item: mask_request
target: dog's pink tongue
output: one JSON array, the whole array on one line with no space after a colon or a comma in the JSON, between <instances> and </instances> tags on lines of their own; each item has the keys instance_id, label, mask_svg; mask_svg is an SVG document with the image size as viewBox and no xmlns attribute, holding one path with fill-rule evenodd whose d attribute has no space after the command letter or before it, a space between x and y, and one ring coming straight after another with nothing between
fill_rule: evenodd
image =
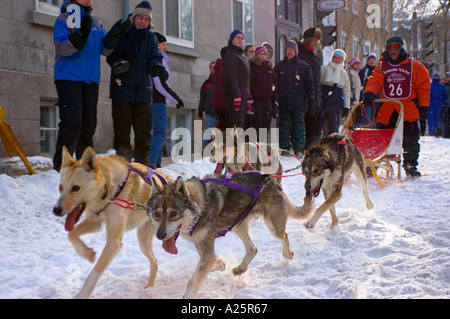
<instances>
[{"instance_id":1,"label":"dog's pink tongue","mask_svg":"<svg viewBox=\"0 0 450 319\"><path fill-rule=\"evenodd\" d=\"M165 251L171 254L177 254L178 252L177 248L175 244L177 237L177 235L175 235L170 238L164 241L163 240L163 245L162 245Z\"/></svg>"},{"instance_id":2,"label":"dog's pink tongue","mask_svg":"<svg viewBox=\"0 0 450 319\"><path fill-rule=\"evenodd\" d=\"M77 216L79 211L80 210L76 209L75 210L71 212L71 213L67 215L65 223L65 230L69 232L73 231L76 221Z\"/></svg>"}]
</instances>

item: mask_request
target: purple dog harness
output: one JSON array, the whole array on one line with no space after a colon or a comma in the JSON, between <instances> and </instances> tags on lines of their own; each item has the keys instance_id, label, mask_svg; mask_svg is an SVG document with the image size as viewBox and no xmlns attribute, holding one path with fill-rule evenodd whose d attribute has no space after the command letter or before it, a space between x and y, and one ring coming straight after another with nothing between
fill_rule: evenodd
<instances>
[{"instance_id":1,"label":"purple dog harness","mask_svg":"<svg viewBox=\"0 0 450 319\"><path fill-rule=\"evenodd\" d=\"M263 179L259 186L256 190L248 187L231 182L232 173L227 172L224 179L212 178L201 180L203 183L214 182L220 184L240 190L244 191L253 196L253 201L241 216L236 220L234 222L229 228L220 231L216 234L215 238L224 236L248 214L255 205L259 197L262 188L266 180L267 176ZM258 172L249 172L247 173L262 175ZM195 225L189 234L193 235L192 234L195 228Z\"/></svg>"},{"instance_id":2,"label":"purple dog harness","mask_svg":"<svg viewBox=\"0 0 450 319\"><path fill-rule=\"evenodd\" d=\"M125 209L134 210L137 203L131 202L121 198L117 197L123 189L129 177L131 172L133 172L140 176L148 185L152 186L151 178L154 174L159 178L163 185L167 184L166 180L160 175L158 173L154 172L152 168L148 167L148 172L145 176L137 170L131 166L129 166L127 177L124 180L119 186L115 194L110 202L114 203L116 205ZM101 210L96 213L102 212L106 207ZM124 205L117 202L119 202L126 204ZM105 196L106 198L106 193Z\"/></svg>"}]
</instances>

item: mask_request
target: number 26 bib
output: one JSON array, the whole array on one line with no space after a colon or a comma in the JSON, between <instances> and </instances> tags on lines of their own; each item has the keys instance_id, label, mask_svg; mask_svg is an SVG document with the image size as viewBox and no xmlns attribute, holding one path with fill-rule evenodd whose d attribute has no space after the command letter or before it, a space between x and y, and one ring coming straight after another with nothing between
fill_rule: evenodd
<instances>
[{"instance_id":1,"label":"number 26 bib","mask_svg":"<svg viewBox=\"0 0 450 319\"><path fill-rule=\"evenodd\" d=\"M412 58L408 58L408 63L399 65L393 65L388 62L381 62L380 68L384 76L383 93L386 98L397 99L407 99L411 95L412 79L412 75L413 67Z\"/></svg>"}]
</instances>

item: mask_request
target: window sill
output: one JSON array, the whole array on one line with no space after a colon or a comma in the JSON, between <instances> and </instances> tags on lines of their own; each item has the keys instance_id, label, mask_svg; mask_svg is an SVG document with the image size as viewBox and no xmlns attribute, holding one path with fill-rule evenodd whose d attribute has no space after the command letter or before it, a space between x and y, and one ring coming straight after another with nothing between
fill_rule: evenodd
<instances>
[{"instance_id":1,"label":"window sill","mask_svg":"<svg viewBox=\"0 0 450 319\"><path fill-rule=\"evenodd\" d=\"M36 11L29 11L29 23L42 26L49 27L53 28L56 20L57 16L50 14L42 12Z\"/></svg>"}]
</instances>

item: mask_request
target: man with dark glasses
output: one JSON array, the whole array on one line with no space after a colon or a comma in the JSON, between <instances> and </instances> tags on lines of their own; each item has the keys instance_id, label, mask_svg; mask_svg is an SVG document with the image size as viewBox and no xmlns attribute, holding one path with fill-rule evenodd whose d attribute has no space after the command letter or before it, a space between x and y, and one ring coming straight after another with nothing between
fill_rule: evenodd
<instances>
[{"instance_id":1,"label":"man with dark glasses","mask_svg":"<svg viewBox=\"0 0 450 319\"><path fill-rule=\"evenodd\" d=\"M380 91L382 99L394 99L399 100L403 103L404 111L403 150L403 166L408 177L420 177L421 173L417 169L420 146L419 142L420 136L419 120L426 116L430 98L430 83L428 71L424 65L418 61L409 57L403 46L403 38L396 36L388 39L386 49L383 53L379 63L374 70L373 74L369 79L366 86L364 97L364 105L372 107L375 95ZM377 124L379 128L394 127L399 114L399 106L395 103L384 103L379 106L376 116Z\"/></svg>"}]
</instances>

